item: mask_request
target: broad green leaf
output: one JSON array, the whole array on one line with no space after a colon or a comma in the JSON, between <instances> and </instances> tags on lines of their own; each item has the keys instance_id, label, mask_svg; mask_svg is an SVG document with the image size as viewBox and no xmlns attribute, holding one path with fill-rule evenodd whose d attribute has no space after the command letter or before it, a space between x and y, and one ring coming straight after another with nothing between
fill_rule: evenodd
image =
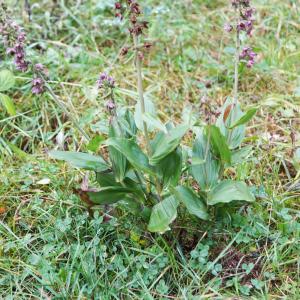
<instances>
[{"instance_id":1,"label":"broad green leaf","mask_svg":"<svg viewBox=\"0 0 300 300\"><path fill-rule=\"evenodd\" d=\"M174 130L175 126L173 122L172 121L168 121L165 125L168 132L170 132L173 128Z\"/></svg>"},{"instance_id":2,"label":"broad green leaf","mask_svg":"<svg viewBox=\"0 0 300 300\"><path fill-rule=\"evenodd\" d=\"M207 212L207 209L201 198L197 195L190 188L181 186L178 186L174 191L175 196L177 200L182 202L186 207L190 214L194 215L201 219L205 220L209 220L209 216Z\"/></svg>"},{"instance_id":3,"label":"broad green leaf","mask_svg":"<svg viewBox=\"0 0 300 300\"><path fill-rule=\"evenodd\" d=\"M246 183L240 181L224 180L216 186L213 190L208 193L208 205L214 205L220 203L228 203L234 201L244 201L251 202L255 201L255 198L246 184Z\"/></svg>"},{"instance_id":4,"label":"broad green leaf","mask_svg":"<svg viewBox=\"0 0 300 300\"><path fill-rule=\"evenodd\" d=\"M108 135L109 127L108 121L105 119L101 119L100 121L94 124L91 124L90 127L93 132L96 132L102 134Z\"/></svg>"},{"instance_id":5,"label":"broad green leaf","mask_svg":"<svg viewBox=\"0 0 300 300\"><path fill-rule=\"evenodd\" d=\"M105 143L109 146L113 147L124 155L133 167L137 169L137 170L141 170L151 175L155 175L154 171L153 170L149 164L149 162L148 158L136 143L135 141L130 140L123 138L109 138Z\"/></svg>"},{"instance_id":6,"label":"broad green leaf","mask_svg":"<svg viewBox=\"0 0 300 300\"><path fill-rule=\"evenodd\" d=\"M187 125L181 125L172 129L158 141L159 142L155 145L154 152L149 161L151 165L156 165L164 158L176 149L179 145L181 141L181 140L189 128L189 126Z\"/></svg>"},{"instance_id":7,"label":"broad green leaf","mask_svg":"<svg viewBox=\"0 0 300 300\"><path fill-rule=\"evenodd\" d=\"M235 123L233 124L235 125L230 126L230 129L232 129L238 126L245 124L253 118L257 111L257 108L253 108L249 110Z\"/></svg>"},{"instance_id":8,"label":"broad green leaf","mask_svg":"<svg viewBox=\"0 0 300 300\"><path fill-rule=\"evenodd\" d=\"M18 158L23 159L29 158L31 155L25 152L18 147L16 145L5 140L3 140L9 147Z\"/></svg>"},{"instance_id":9,"label":"broad green leaf","mask_svg":"<svg viewBox=\"0 0 300 300\"><path fill-rule=\"evenodd\" d=\"M177 208L179 204L178 200L173 196L171 196L156 204L152 209L152 211L150 219L148 226L148 230L152 232L157 232L162 234L168 230L170 230L170 229L169 225L176 219L177 215Z\"/></svg>"},{"instance_id":10,"label":"broad green leaf","mask_svg":"<svg viewBox=\"0 0 300 300\"><path fill-rule=\"evenodd\" d=\"M294 94L296 97L300 97L300 87L296 87L294 90Z\"/></svg>"},{"instance_id":11,"label":"broad green leaf","mask_svg":"<svg viewBox=\"0 0 300 300\"><path fill-rule=\"evenodd\" d=\"M96 179L98 183L99 183L101 187L113 187L111 186L118 187L125 187L131 190L132 193L140 199L144 198L143 188L137 180L136 181L128 177L124 178L123 183L117 182L113 173L101 172L103 173L96 173Z\"/></svg>"},{"instance_id":12,"label":"broad green leaf","mask_svg":"<svg viewBox=\"0 0 300 300\"><path fill-rule=\"evenodd\" d=\"M105 187L100 190L96 192L87 192L90 201L91 201L95 204L101 205L105 205L112 204L125 199L128 195L132 193L132 190L128 188L124 187L115 186L111 186L109 187Z\"/></svg>"},{"instance_id":13,"label":"broad green leaf","mask_svg":"<svg viewBox=\"0 0 300 300\"><path fill-rule=\"evenodd\" d=\"M147 222L151 221L150 220L151 215L152 211L152 208L144 206L143 206L142 210L140 212L140 216Z\"/></svg>"},{"instance_id":14,"label":"broad green leaf","mask_svg":"<svg viewBox=\"0 0 300 300\"><path fill-rule=\"evenodd\" d=\"M138 217L142 217L143 221L148 223L150 219L151 213L151 208L147 207L131 198L128 197L121 202L123 203L120 203L128 212Z\"/></svg>"},{"instance_id":15,"label":"broad green leaf","mask_svg":"<svg viewBox=\"0 0 300 300\"><path fill-rule=\"evenodd\" d=\"M179 147L176 149L163 159L160 162L155 168L165 188L169 186L169 185L173 186L177 185L181 175L182 165L182 151L181 147Z\"/></svg>"},{"instance_id":16,"label":"broad green leaf","mask_svg":"<svg viewBox=\"0 0 300 300\"><path fill-rule=\"evenodd\" d=\"M139 130L143 131L143 115L141 109L140 103L138 102L136 102L134 117L136 125ZM156 117L156 111L155 106L151 100L147 98L146 97L144 101L145 103L145 112L155 117ZM153 126L148 126L148 129L150 132L154 130L156 128Z\"/></svg>"},{"instance_id":17,"label":"broad green leaf","mask_svg":"<svg viewBox=\"0 0 300 300\"><path fill-rule=\"evenodd\" d=\"M105 172L97 172L96 175L96 180L100 185L102 187L117 186L121 187L122 186L118 181L117 183L114 174L111 172L107 172L107 171Z\"/></svg>"},{"instance_id":18,"label":"broad green leaf","mask_svg":"<svg viewBox=\"0 0 300 300\"><path fill-rule=\"evenodd\" d=\"M127 109L122 107L119 109L117 109L117 119L120 129L121 127L123 137L129 138L133 138L135 137L137 132L137 128L135 122L133 114Z\"/></svg>"},{"instance_id":19,"label":"broad green leaf","mask_svg":"<svg viewBox=\"0 0 300 300\"><path fill-rule=\"evenodd\" d=\"M294 166L298 173L299 170L300 172L300 148L297 148L295 151L293 158L293 162Z\"/></svg>"},{"instance_id":20,"label":"broad green leaf","mask_svg":"<svg viewBox=\"0 0 300 300\"><path fill-rule=\"evenodd\" d=\"M241 111L240 106L238 103L234 109L233 107L232 100L228 97L222 109L222 112L218 119L216 123L217 127L219 127L221 132L225 137L230 149L235 149L240 146L242 142L245 137L245 132L246 128L245 125L241 125L231 130L230 131L229 127L234 124L243 116L243 112Z\"/></svg>"},{"instance_id":21,"label":"broad green leaf","mask_svg":"<svg viewBox=\"0 0 300 300\"><path fill-rule=\"evenodd\" d=\"M124 180L128 165L126 157L119 151L110 145L108 148L109 150L109 156L112 163L113 170L115 175L116 181L121 182ZM117 138L122 136L121 130L118 123L117 124L117 120L113 119L110 125L109 132L109 137L112 138Z\"/></svg>"},{"instance_id":22,"label":"broad green leaf","mask_svg":"<svg viewBox=\"0 0 300 300\"><path fill-rule=\"evenodd\" d=\"M6 91L13 87L15 83L15 78L12 72L8 70L1 70L0 73L0 92Z\"/></svg>"},{"instance_id":23,"label":"broad green leaf","mask_svg":"<svg viewBox=\"0 0 300 300\"><path fill-rule=\"evenodd\" d=\"M206 136L201 132L196 138L193 146L192 163L191 171L192 175L198 183L203 191L208 191L217 184L220 170L220 165L219 160L215 159L211 151L211 147L207 140Z\"/></svg>"},{"instance_id":24,"label":"broad green leaf","mask_svg":"<svg viewBox=\"0 0 300 300\"><path fill-rule=\"evenodd\" d=\"M97 152L101 144L105 139L103 136L98 135L96 136L88 143L87 148L88 150L93 152Z\"/></svg>"},{"instance_id":25,"label":"broad green leaf","mask_svg":"<svg viewBox=\"0 0 300 300\"><path fill-rule=\"evenodd\" d=\"M0 93L0 101L5 108L7 112L10 116L14 116L16 115L16 111L15 106L11 98L8 96L4 94Z\"/></svg>"},{"instance_id":26,"label":"broad green leaf","mask_svg":"<svg viewBox=\"0 0 300 300\"><path fill-rule=\"evenodd\" d=\"M128 109L126 109L126 111L124 115L124 118L127 122L129 126L130 130L130 134L132 135L136 135L137 131L136 122L135 124L134 116L130 110Z\"/></svg>"},{"instance_id":27,"label":"broad green leaf","mask_svg":"<svg viewBox=\"0 0 300 300\"><path fill-rule=\"evenodd\" d=\"M228 146L225 138L222 134L219 128L214 125L211 125L207 126L207 135L208 139L210 137L211 142L215 150L219 155L222 161L226 162L230 164L231 160L231 153Z\"/></svg>"},{"instance_id":28,"label":"broad green leaf","mask_svg":"<svg viewBox=\"0 0 300 300\"><path fill-rule=\"evenodd\" d=\"M61 160L65 161L71 164L72 166L98 172L102 172L107 170L111 168L107 165L107 164L102 157L98 156L94 156L86 153L75 152L63 151L49 151L49 156L54 159Z\"/></svg>"},{"instance_id":29,"label":"broad green leaf","mask_svg":"<svg viewBox=\"0 0 300 300\"><path fill-rule=\"evenodd\" d=\"M197 121L199 118L200 117L196 115L193 109L192 105L185 105L182 112L182 119L183 123L189 125L190 127L194 125Z\"/></svg>"},{"instance_id":30,"label":"broad green leaf","mask_svg":"<svg viewBox=\"0 0 300 300\"><path fill-rule=\"evenodd\" d=\"M167 133L167 130L164 124L157 118L153 116L149 113L145 113L142 117L143 121L146 122L146 123L149 127L158 129L165 133Z\"/></svg>"},{"instance_id":31,"label":"broad green leaf","mask_svg":"<svg viewBox=\"0 0 300 300\"><path fill-rule=\"evenodd\" d=\"M252 146L244 146L246 147L242 147L242 148L232 152L231 157L231 164L233 165L238 164L245 161L250 155L252 151Z\"/></svg>"},{"instance_id":32,"label":"broad green leaf","mask_svg":"<svg viewBox=\"0 0 300 300\"><path fill-rule=\"evenodd\" d=\"M129 197L126 197L126 199L123 199L121 205L130 213L136 216L140 217L142 213L141 212L143 211L143 207L142 204ZM148 222L149 220L150 219L146 220Z\"/></svg>"},{"instance_id":33,"label":"broad green leaf","mask_svg":"<svg viewBox=\"0 0 300 300\"><path fill-rule=\"evenodd\" d=\"M181 147L179 147L176 149L160 161L160 163L155 166L155 170L159 176L161 181L162 181L164 187L167 187L169 185L175 186L177 185L180 178L182 166L182 151ZM155 137L151 142L151 148L153 152L156 149L158 144L165 138L165 134L162 132L158 132Z\"/></svg>"},{"instance_id":34,"label":"broad green leaf","mask_svg":"<svg viewBox=\"0 0 300 300\"><path fill-rule=\"evenodd\" d=\"M153 140L150 141L151 149L153 153L155 150L165 137L165 134L164 133L160 131L161 132L157 132L157 133L153 139Z\"/></svg>"}]
</instances>

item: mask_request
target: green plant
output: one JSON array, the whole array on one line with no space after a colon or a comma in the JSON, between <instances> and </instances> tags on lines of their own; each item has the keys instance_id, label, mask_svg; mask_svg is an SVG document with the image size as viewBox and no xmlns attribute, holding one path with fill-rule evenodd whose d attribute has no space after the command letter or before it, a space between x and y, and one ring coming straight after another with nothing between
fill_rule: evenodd
<instances>
[{"instance_id":1,"label":"green plant","mask_svg":"<svg viewBox=\"0 0 300 300\"><path fill-rule=\"evenodd\" d=\"M239 99L243 108L262 104L259 113L247 128L247 136L243 144L253 145L251 155L240 164L225 170L224 178L244 180L250 185L258 200L250 205L225 204L222 209L211 209L212 221L204 222L187 214L181 204L176 222L171 226L173 230L162 236L145 232L137 218L121 209L122 202L112 205L107 211L110 221L97 206L92 217L72 189L86 171L67 167L65 163L47 159L43 150L57 148L68 150L102 153L103 145L98 148L99 141L106 139L105 116L101 95L97 106L92 90L99 67L112 73L118 79L114 97L119 108L125 103L132 107L135 103L133 67L131 63L116 64L120 45L124 44L124 30L120 30L111 14L112 1L42 1L28 1L32 8L32 20L23 24L28 36L28 53L49 68L51 81L47 82L69 113L93 139L86 147L83 136L63 110L53 102L48 91L38 97L30 95L31 74L15 72L17 84L6 93L14 100L18 114L11 118L0 105L0 138L26 152L27 158L23 159L15 151L7 156L9 148L0 143L0 296L5 299L75 298L98 299L161 299L227 298L262 299L275 298L298 299L299 289L299 270L298 266L300 246L299 201L299 130L299 81L299 50L300 44L296 1L257 1L259 25L254 32L255 48L260 54L254 67L250 71L240 64ZM201 111L200 123L206 115L199 107L199 99L205 94L209 107L218 107L231 91L233 50L230 46L229 35L224 36L221 29L228 16L225 1L144 0L143 5L149 21L149 40L156 40L150 57L145 56L143 64L145 100L154 99L161 119L166 121L169 115L178 125L182 110L187 111L188 102L193 103L195 112ZM204 267L195 260L195 266L189 264L191 253L198 242L211 247ZM15 5L17 1L7 0L15 21L21 23L27 15L22 14L23 5ZM1 67L13 70L11 60L5 58L1 45ZM186 145L192 145L192 136L189 132L184 139L182 156L186 155ZM255 267L248 276L242 268L243 263L254 263ZM239 287L247 285L251 295L243 295ZM93 173L89 171L92 186L97 187ZM294 131L294 144L289 135ZM55 138L59 132L60 144ZM139 257L147 255L146 260Z\"/></svg>"},{"instance_id":2,"label":"green plant","mask_svg":"<svg viewBox=\"0 0 300 300\"><path fill-rule=\"evenodd\" d=\"M168 230L170 225L176 218L179 205L183 204L189 213L203 220L210 220L210 207L221 207L233 201L244 201L251 202L255 200L246 183L225 178L226 170L240 163L249 154L248 147L241 147L245 134L245 125L255 114L256 108L243 113L237 101L237 81L235 81L234 101L228 98L215 124L211 123L214 113L210 112L208 124L193 121L191 117L186 118L181 124L175 125L171 122L164 123L156 117L153 103L144 99L142 76L142 69L143 49L147 48L141 42L142 33L147 26L145 21L140 21L141 11L138 2L129 2L122 13L116 15L122 18L127 13L131 25L130 32L134 43L132 48L135 53L135 61L137 80L138 103L134 117L130 110L117 107L114 97L115 81L105 73L101 74L98 82L99 88L105 88L109 99L107 106L110 116L108 139L104 141L97 139L107 148L109 155L106 159L100 156L95 156L85 153L53 151L49 153L52 158L66 161L77 167L94 171L96 175L96 179L100 186L98 190L85 188L81 192L87 196L89 203L108 206L117 203L121 204L131 212L142 217L147 222L149 231L163 233ZM187 132L195 136L192 148L185 147L185 152L182 148L182 141ZM117 3L116 8L119 12L123 7L121 3ZM239 48L237 48L236 61L237 65L239 54ZM130 48L126 48L122 53L127 54ZM238 80L237 66L235 80Z\"/></svg>"},{"instance_id":3,"label":"green plant","mask_svg":"<svg viewBox=\"0 0 300 300\"><path fill-rule=\"evenodd\" d=\"M8 70L5 69L0 71L0 101L7 112L10 116L12 116L16 115L16 111L15 106L12 99L7 95L3 93L7 91L13 87L15 83L15 79L13 73Z\"/></svg>"}]
</instances>

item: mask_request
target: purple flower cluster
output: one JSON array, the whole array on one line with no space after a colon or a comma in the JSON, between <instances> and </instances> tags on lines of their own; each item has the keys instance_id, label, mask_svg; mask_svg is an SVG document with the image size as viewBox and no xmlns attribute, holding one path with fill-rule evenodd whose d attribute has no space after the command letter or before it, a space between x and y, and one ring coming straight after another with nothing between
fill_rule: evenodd
<instances>
[{"instance_id":1,"label":"purple flower cluster","mask_svg":"<svg viewBox=\"0 0 300 300\"><path fill-rule=\"evenodd\" d=\"M31 90L33 94L38 95L43 94L43 93L45 90L45 82L42 75L47 75L47 71L44 66L44 65L40 63L33 65L33 72L34 72L36 77L32 80L31 85L32 83L32 88Z\"/></svg>"},{"instance_id":2,"label":"purple flower cluster","mask_svg":"<svg viewBox=\"0 0 300 300\"><path fill-rule=\"evenodd\" d=\"M257 55L252 49L251 47L244 47L241 53L240 54L240 59L244 59L248 60L247 63L247 67L250 68L254 65L255 61L255 59Z\"/></svg>"},{"instance_id":3,"label":"purple flower cluster","mask_svg":"<svg viewBox=\"0 0 300 300\"><path fill-rule=\"evenodd\" d=\"M255 8L251 7L251 5L250 0L231 0L232 6L238 10L240 16L238 24L236 24L236 30L239 32L243 31L247 33L247 35L251 37L252 36L253 26L255 20L254 18ZM254 65L255 61L255 57L258 55L249 47L245 47L240 54L240 59L246 59L247 61L247 67L250 68ZM234 27L233 25L229 24L225 24L224 26L224 30L228 32L229 32L233 31Z\"/></svg>"},{"instance_id":4,"label":"purple flower cluster","mask_svg":"<svg viewBox=\"0 0 300 300\"><path fill-rule=\"evenodd\" d=\"M38 77L32 80L32 90L31 90L33 94L38 95L43 93L44 91L44 84L45 84L43 79Z\"/></svg>"},{"instance_id":5,"label":"purple flower cluster","mask_svg":"<svg viewBox=\"0 0 300 300\"><path fill-rule=\"evenodd\" d=\"M245 31L250 37L252 35L253 25L253 24L255 20L253 16L254 12L255 14L255 10L250 4L250 0L232 0L232 4L235 8L239 9L241 21L237 24L237 30L241 31Z\"/></svg>"},{"instance_id":6,"label":"purple flower cluster","mask_svg":"<svg viewBox=\"0 0 300 300\"><path fill-rule=\"evenodd\" d=\"M241 11L241 16L242 20L240 22L237 26L237 29L240 31L244 31L248 34L246 35L252 36L253 27L254 19L253 15L255 11L255 9L251 7L250 7Z\"/></svg>"},{"instance_id":7,"label":"purple flower cluster","mask_svg":"<svg viewBox=\"0 0 300 300\"><path fill-rule=\"evenodd\" d=\"M26 43L26 35L23 29L7 15L6 7L0 4L0 36L2 37L4 46L5 46L7 55L10 55L14 57L14 62L16 69L22 72L26 72L30 66L35 78L31 81L32 87L32 93L36 95L42 94L45 89L45 82L42 75L47 76L47 71L41 63L34 65L26 59L26 53L25 49Z\"/></svg>"},{"instance_id":8,"label":"purple flower cluster","mask_svg":"<svg viewBox=\"0 0 300 300\"><path fill-rule=\"evenodd\" d=\"M116 11L115 16L121 19L121 21L124 17L126 10L125 6L126 7L127 5L128 9L129 20L131 24L131 28L130 26L129 31L132 35L139 35L143 34L144 29L148 29L148 22L140 20L139 20L142 13L140 7L139 3L135 0L126 0L127 3L123 6L121 2L116 2L115 5L115 9Z\"/></svg>"},{"instance_id":9,"label":"purple flower cluster","mask_svg":"<svg viewBox=\"0 0 300 300\"><path fill-rule=\"evenodd\" d=\"M14 56L14 62L17 69L22 72L27 72L29 64L26 60L25 45L26 39L26 35L22 28L14 22L10 20L6 20L6 22L2 23L0 27L0 33L2 36L4 41L4 45L7 47L6 54Z\"/></svg>"},{"instance_id":10,"label":"purple flower cluster","mask_svg":"<svg viewBox=\"0 0 300 300\"><path fill-rule=\"evenodd\" d=\"M44 65L40 63L38 63L34 65L34 69L38 72L41 72L45 74L46 72Z\"/></svg>"},{"instance_id":11,"label":"purple flower cluster","mask_svg":"<svg viewBox=\"0 0 300 300\"><path fill-rule=\"evenodd\" d=\"M116 105L114 101L112 100L108 100L106 104L106 107L109 112L112 112L116 109Z\"/></svg>"},{"instance_id":12,"label":"purple flower cluster","mask_svg":"<svg viewBox=\"0 0 300 300\"><path fill-rule=\"evenodd\" d=\"M109 87L110 88L114 88L115 86L115 82L114 78L110 76L106 73L105 72L101 74L100 73L99 79L97 81L98 86L99 90L101 88Z\"/></svg>"},{"instance_id":13,"label":"purple flower cluster","mask_svg":"<svg viewBox=\"0 0 300 300\"><path fill-rule=\"evenodd\" d=\"M143 34L144 30L148 29L148 22L141 19L142 15L142 11L139 3L135 0L123 0L124 4L120 1L115 3L115 8L116 12L115 15L122 20L124 19L124 16L128 16L128 20L130 25L129 31L132 36L139 36ZM139 49L133 49L129 47L125 46L121 51L121 55L123 56L127 55L130 50L138 50L138 54L141 60L145 57L143 52L149 51L153 45L149 42L139 45Z\"/></svg>"},{"instance_id":14,"label":"purple flower cluster","mask_svg":"<svg viewBox=\"0 0 300 300\"><path fill-rule=\"evenodd\" d=\"M227 32L231 32L233 30L233 26L230 24L226 23L224 26L224 30Z\"/></svg>"}]
</instances>

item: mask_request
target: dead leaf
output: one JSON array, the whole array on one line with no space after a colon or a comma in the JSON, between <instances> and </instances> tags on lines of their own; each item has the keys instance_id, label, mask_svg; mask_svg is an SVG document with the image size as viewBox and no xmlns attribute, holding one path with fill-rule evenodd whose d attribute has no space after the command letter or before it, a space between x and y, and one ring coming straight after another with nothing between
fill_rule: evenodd
<instances>
[{"instance_id":1,"label":"dead leaf","mask_svg":"<svg viewBox=\"0 0 300 300\"><path fill-rule=\"evenodd\" d=\"M232 104L231 104L227 106L224 112L223 118L224 124L228 118L228 116L229 116L232 109Z\"/></svg>"},{"instance_id":2,"label":"dead leaf","mask_svg":"<svg viewBox=\"0 0 300 300\"><path fill-rule=\"evenodd\" d=\"M50 184L51 180L48 178L44 178L40 180L35 184L42 185L46 185Z\"/></svg>"},{"instance_id":3,"label":"dead leaf","mask_svg":"<svg viewBox=\"0 0 300 300\"><path fill-rule=\"evenodd\" d=\"M93 189L88 189L84 190L80 189L73 189L73 192L79 196L81 200L87 204L89 208L90 207L91 207L95 205L89 198L88 193L89 192L95 192L95 190Z\"/></svg>"}]
</instances>

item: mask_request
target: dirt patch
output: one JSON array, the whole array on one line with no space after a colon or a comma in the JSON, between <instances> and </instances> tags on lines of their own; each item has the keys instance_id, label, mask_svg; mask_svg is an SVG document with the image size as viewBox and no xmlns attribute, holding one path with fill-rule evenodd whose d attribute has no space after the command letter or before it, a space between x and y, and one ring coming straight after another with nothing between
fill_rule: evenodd
<instances>
[{"instance_id":1,"label":"dirt patch","mask_svg":"<svg viewBox=\"0 0 300 300\"><path fill-rule=\"evenodd\" d=\"M189 254L197 245L201 236L200 234L196 234L195 232L189 232L185 229L183 228L179 231L177 239L180 245L184 254Z\"/></svg>"},{"instance_id":2,"label":"dirt patch","mask_svg":"<svg viewBox=\"0 0 300 300\"><path fill-rule=\"evenodd\" d=\"M222 267L221 275L225 282L233 277L238 276L242 278L241 282L244 284L251 284L251 280L259 278L261 276L262 268L262 257L258 251L245 254L236 249L237 248L231 247L227 253L221 258L220 263ZM222 249L218 249L218 252L221 253ZM249 269L244 268L246 264Z\"/></svg>"}]
</instances>

